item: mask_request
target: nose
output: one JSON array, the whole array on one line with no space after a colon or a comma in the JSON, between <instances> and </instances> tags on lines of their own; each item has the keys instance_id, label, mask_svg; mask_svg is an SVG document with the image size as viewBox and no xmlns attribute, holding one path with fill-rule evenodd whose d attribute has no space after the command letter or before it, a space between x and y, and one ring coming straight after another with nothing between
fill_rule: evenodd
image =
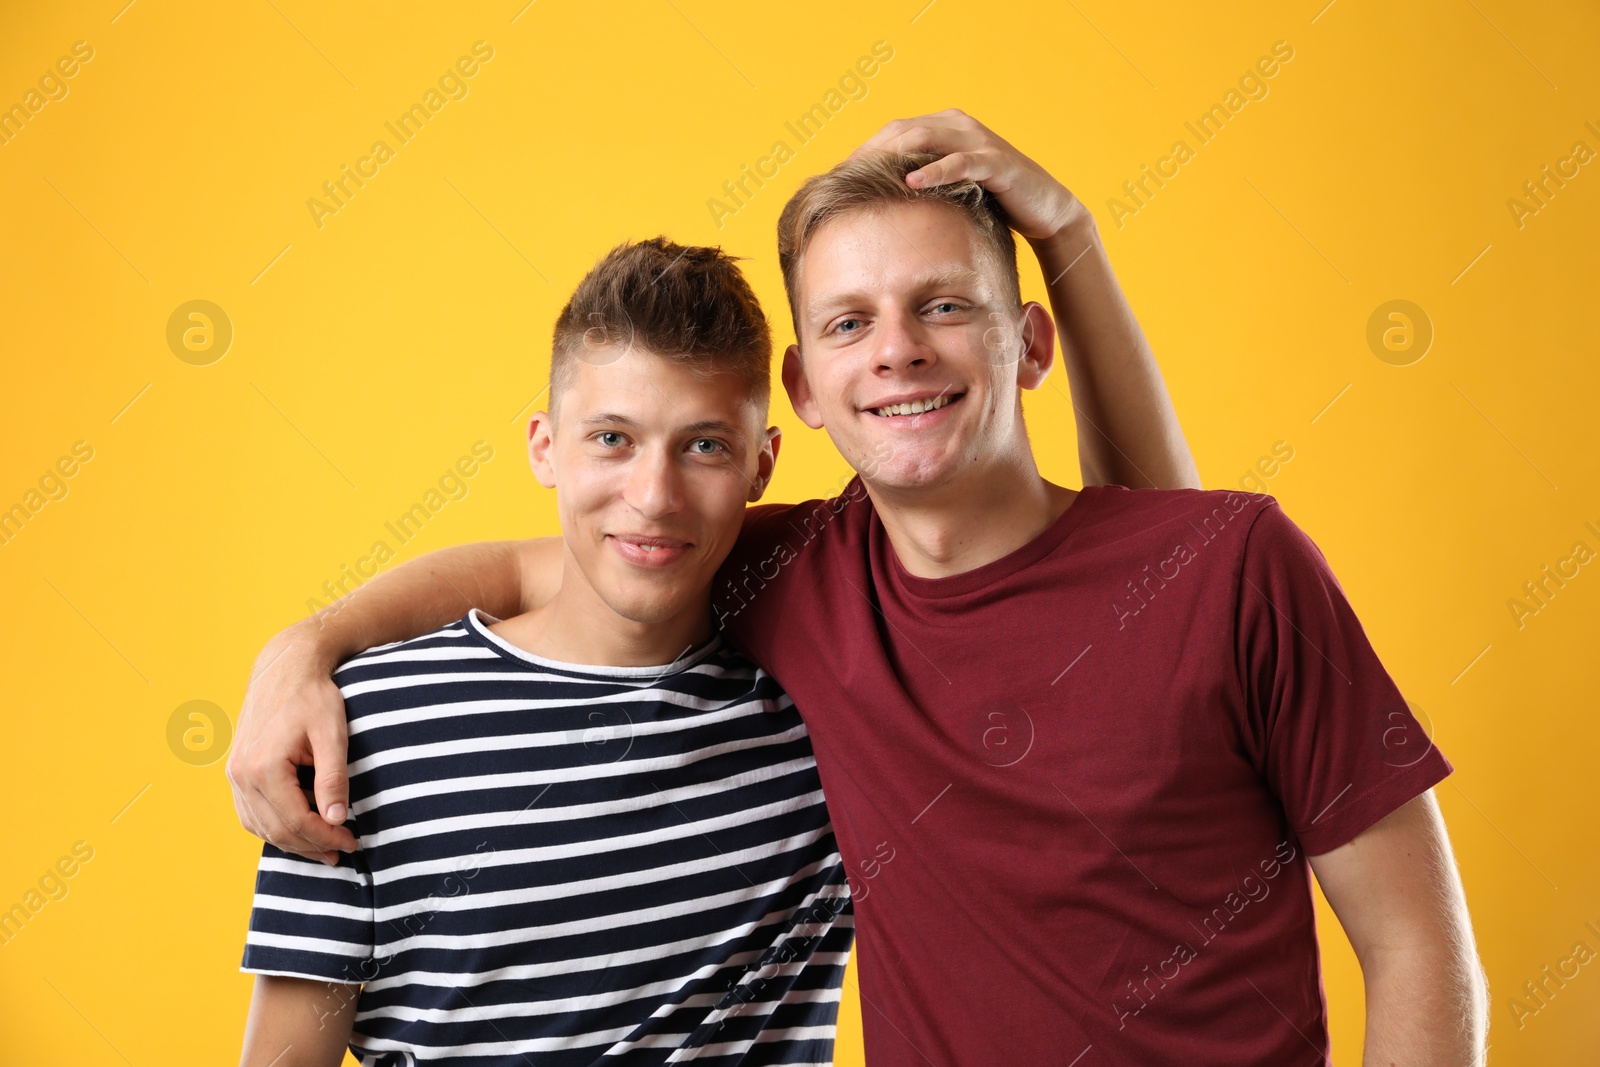
<instances>
[{"instance_id":1,"label":"nose","mask_svg":"<svg viewBox=\"0 0 1600 1067\"><path fill-rule=\"evenodd\" d=\"M916 315L897 310L880 316L877 323L877 345L874 362L877 372L902 373L912 368L925 369L938 361L932 348L927 344L922 324Z\"/></svg>"},{"instance_id":2,"label":"nose","mask_svg":"<svg viewBox=\"0 0 1600 1067\"><path fill-rule=\"evenodd\" d=\"M682 509L684 502L679 468L668 448L650 448L642 451L630 466L623 497L627 504L645 518L655 520L674 514Z\"/></svg>"}]
</instances>

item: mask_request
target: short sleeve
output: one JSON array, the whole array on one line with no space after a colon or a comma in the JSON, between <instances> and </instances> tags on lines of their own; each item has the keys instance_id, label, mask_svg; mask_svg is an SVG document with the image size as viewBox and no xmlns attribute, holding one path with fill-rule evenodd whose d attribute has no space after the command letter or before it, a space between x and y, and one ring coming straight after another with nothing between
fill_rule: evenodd
<instances>
[{"instance_id":1,"label":"short sleeve","mask_svg":"<svg viewBox=\"0 0 1600 1067\"><path fill-rule=\"evenodd\" d=\"M1271 500L1254 519L1244 549L1236 609L1236 649L1241 688L1258 770L1279 800L1307 855L1319 855L1347 843L1380 819L1441 781L1453 769L1423 730L1378 657L1321 551Z\"/></svg>"},{"instance_id":2,"label":"short sleeve","mask_svg":"<svg viewBox=\"0 0 1600 1067\"><path fill-rule=\"evenodd\" d=\"M371 878L359 853L341 856L337 867L284 852L267 843L259 863L251 917L241 971L290 976L355 985L372 979L377 972L374 947L375 919Z\"/></svg>"}]
</instances>

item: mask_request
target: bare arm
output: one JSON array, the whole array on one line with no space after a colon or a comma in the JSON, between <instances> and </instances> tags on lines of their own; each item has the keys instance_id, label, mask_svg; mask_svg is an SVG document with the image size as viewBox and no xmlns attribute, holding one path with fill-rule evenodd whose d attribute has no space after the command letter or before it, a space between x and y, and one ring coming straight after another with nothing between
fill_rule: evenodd
<instances>
[{"instance_id":1,"label":"bare arm","mask_svg":"<svg viewBox=\"0 0 1600 1067\"><path fill-rule=\"evenodd\" d=\"M1070 191L1043 168L970 116L954 109L890 123L857 151L939 152L942 158L908 175L908 185L928 187L964 180L976 180L997 197L1013 227L1031 244L1044 277L1063 352L1077 428L1083 484L1120 484L1132 487L1199 488L1201 482L1155 357L1114 275L1091 213Z\"/></svg>"},{"instance_id":2,"label":"bare arm","mask_svg":"<svg viewBox=\"0 0 1600 1067\"><path fill-rule=\"evenodd\" d=\"M1367 1012L1364 1063L1371 1067L1475 1067L1486 1053L1487 994L1462 887L1438 805L1431 790L1393 812L1344 846L1309 860L1317 879L1351 942L1363 971Z\"/></svg>"},{"instance_id":3,"label":"bare arm","mask_svg":"<svg viewBox=\"0 0 1600 1067\"><path fill-rule=\"evenodd\" d=\"M257 975L244 1037L240 1067L339 1067L350 1039L359 987L288 977Z\"/></svg>"},{"instance_id":4,"label":"bare arm","mask_svg":"<svg viewBox=\"0 0 1600 1067\"><path fill-rule=\"evenodd\" d=\"M472 605L500 618L520 612L523 557L516 542L493 542L443 549L381 574L329 607L275 635L259 655L248 686L227 768L238 815L245 828L287 851L333 863L339 851L353 851L356 839L343 826L347 813L346 722L341 695L329 676L338 662L369 647L426 633L462 615ZM320 814L312 810L298 783L296 765L315 765L315 797Z\"/></svg>"},{"instance_id":5,"label":"bare arm","mask_svg":"<svg viewBox=\"0 0 1600 1067\"><path fill-rule=\"evenodd\" d=\"M1201 488L1200 479L1156 359L1114 275L1092 214L1074 198L1078 211L1055 237L1030 241L1044 275L1062 347L1076 423L1083 484L1118 484L1132 487Z\"/></svg>"}]
</instances>

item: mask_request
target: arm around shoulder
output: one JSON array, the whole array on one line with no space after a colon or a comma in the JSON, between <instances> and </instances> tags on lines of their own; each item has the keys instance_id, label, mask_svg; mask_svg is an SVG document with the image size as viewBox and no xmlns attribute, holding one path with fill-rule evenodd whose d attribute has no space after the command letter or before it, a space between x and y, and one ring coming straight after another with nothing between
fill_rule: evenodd
<instances>
[{"instance_id":1,"label":"arm around shoulder","mask_svg":"<svg viewBox=\"0 0 1600 1067\"><path fill-rule=\"evenodd\" d=\"M344 705L329 676L338 662L367 648L428 633L475 607L500 618L520 613L524 590L523 541L478 543L441 549L378 575L322 610L276 635L262 652L248 684L227 766L238 817L247 830L283 849L330 863L356 844L342 825L349 810ZM319 816L299 788L295 767L309 764L316 766L315 795Z\"/></svg>"}]
</instances>

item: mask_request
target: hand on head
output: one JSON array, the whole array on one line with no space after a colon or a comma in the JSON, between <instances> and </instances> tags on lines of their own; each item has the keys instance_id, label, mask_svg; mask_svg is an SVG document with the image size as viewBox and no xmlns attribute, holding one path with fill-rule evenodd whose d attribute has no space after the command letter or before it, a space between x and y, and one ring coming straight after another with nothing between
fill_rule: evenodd
<instances>
[{"instance_id":1,"label":"hand on head","mask_svg":"<svg viewBox=\"0 0 1600 1067\"><path fill-rule=\"evenodd\" d=\"M891 121L852 154L874 151L937 153L941 158L907 175L907 183L919 189L967 180L976 181L996 196L1015 230L1030 241L1048 240L1061 232L1087 209L1066 187L1035 162L977 120L954 108L936 113Z\"/></svg>"}]
</instances>

